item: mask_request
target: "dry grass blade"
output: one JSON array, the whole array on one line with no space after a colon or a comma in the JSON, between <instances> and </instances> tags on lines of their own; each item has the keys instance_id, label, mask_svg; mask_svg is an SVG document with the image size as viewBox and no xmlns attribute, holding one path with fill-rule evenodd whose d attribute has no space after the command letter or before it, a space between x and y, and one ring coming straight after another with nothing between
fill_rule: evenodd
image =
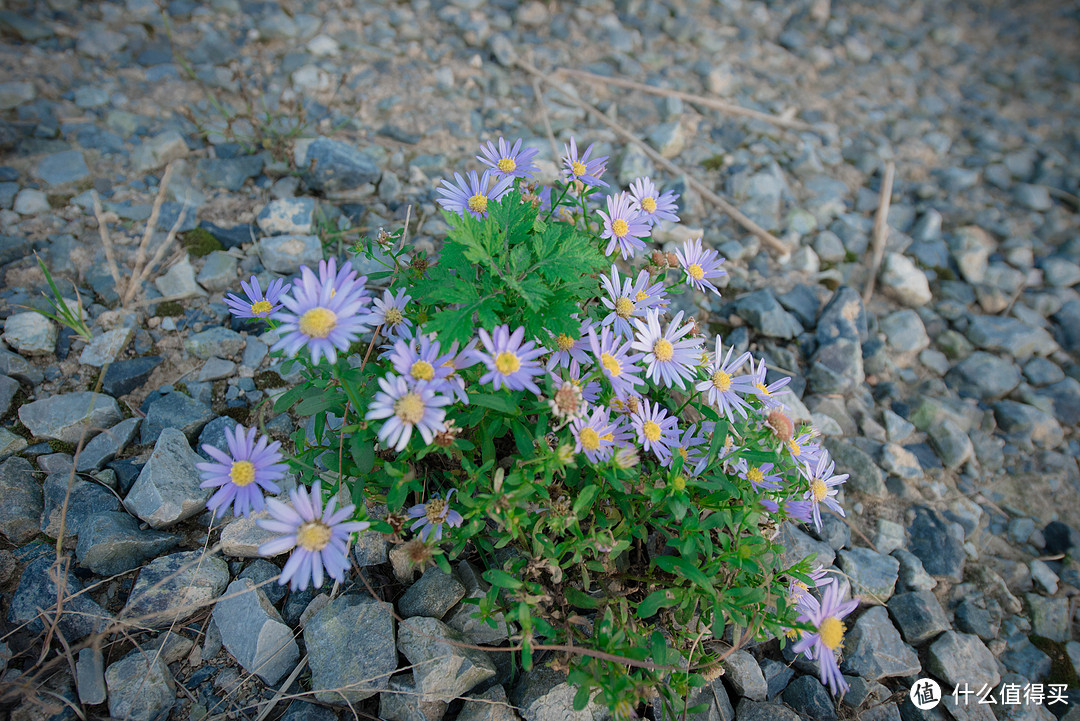
<instances>
[{"instance_id":1,"label":"dry grass blade","mask_svg":"<svg viewBox=\"0 0 1080 721\"><path fill-rule=\"evenodd\" d=\"M155 198L147 225L137 251L133 271L122 299L121 303L125 306L130 302L139 284L138 279L142 273L146 258L146 252L157 224L160 213L175 167L174 163L169 163L160 183L158 192Z\"/></svg>"},{"instance_id":2,"label":"dry grass blade","mask_svg":"<svg viewBox=\"0 0 1080 721\"><path fill-rule=\"evenodd\" d=\"M864 305L868 303L872 297L878 272L881 266L888 232L887 217L890 206L895 167L894 163L890 161L886 164L880 192L879 201L874 223L872 235L872 253L870 271L862 298Z\"/></svg>"},{"instance_id":3,"label":"dry grass blade","mask_svg":"<svg viewBox=\"0 0 1080 721\"><path fill-rule=\"evenodd\" d=\"M554 73L568 75L600 84L622 87L665 97L673 97L731 115L750 118L793 130L814 131L817 129L812 125L801 121L792 120L701 95L667 89L622 78L604 76L586 71L566 68L557 68Z\"/></svg>"},{"instance_id":4,"label":"dry grass blade","mask_svg":"<svg viewBox=\"0 0 1080 721\"><path fill-rule=\"evenodd\" d=\"M107 221L100 200L99 196L96 190L92 190L91 194L95 216L98 224L99 235L103 245L108 267L117 289L121 288L121 277L115 259L114 251L111 239L107 227Z\"/></svg>"},{"instance_id":5,"label":"dry grass blade","mask_svg":"<svg viewBox=\"0 0 1080 721\"><path fill-rule=\"evenodd\" d=\"M655 162L673 175L686 177L688 184L704 197L722 210L746 230L754 235L774 252L785 256L791 250L786 244L758 225L730 202L715 192L685 170L661 155L627 128L613 120L594 106L573 96L561 88L551 79L525 60L518 58L516 63L527 72L561 93L573 104L581 108L629 142L637 146Z\"/></svg>"}]
</instances>

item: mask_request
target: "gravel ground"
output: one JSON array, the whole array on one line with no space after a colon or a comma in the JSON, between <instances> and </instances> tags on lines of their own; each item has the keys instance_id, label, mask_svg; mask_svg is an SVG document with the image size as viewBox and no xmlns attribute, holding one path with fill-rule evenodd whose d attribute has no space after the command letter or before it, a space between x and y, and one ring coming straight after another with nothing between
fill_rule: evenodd
<instances>
[{"instance_id":1,"label":"gravel ground","mask_svg":"<svg viewBox=\"0 0 1080 721\"><path fill-rule=\"evenodd\" d=\"M461 649L429 642L434 635L490 643L459 600L478 591L476 570L463 562L451 577L432 570L415 583L393 581L384 538L363 538L353 555L396 589L378 603L354 582L338 597L285 591L271 582L279 568L255 555L260 533L248 520L210 529L194 466L201 443L220 443L235 418L285 439L296 421L270 412L268 402L291 378L275 366L257 329L231 319L221 296L253 273L266 281L320 257L319 229L393 229L410 217L417 246L434 252L446 228L434 202L436 180L470 166L482 140L521 137L539 150L549 174L570 134L612 156L611 173L622 185L643 174L682 194L682 225L665 225L655 239L666 250L696 229L729 260L723 298L682 295L679 302L713 331L795 376L796 412L818 425L848 482L847 523L832 517L819 535L783 528L786 546L834 560L862 604L849 626L842 667L853 690L835 703L803 664L766 643L736 655L698 699L710 707L694 719L885 719L1080 718L1080 563L1072 559L1080 545L1080 229L1080 129L1080 7L1074 2L884 2L878 3L592 0L588 2L324 2L11 0L0 13L0 538L0 715L20 719L129 718L255 717L279 688L302 699L276 703L271 719L606 719L600 708L572 712L564 676L545 668L511 681L504 658L475 652L457 677L394 671ZM73 645L116 619L140 619L130 632L40 671L41 609L55 603L58 577L49 575L59 535L70 561L67 590L85 588L56 628ZM930 676L948 690L958 683L1066 686L1068 702L916 709L906 695L915 678ZM564 75L559 89L536 82L526 63L548 78L560 66L702 96L800 122L799 130L727 113L697 102ZM91 344L26 308L45 308L35 250L67 290L74 282L96 338ZM165 166L174 168L149 248L152 254L175 223L184 235L121 304ZM869 303L860 299L871 272L873 225L888 162L895 166L881 268ZM694 189L688 175L727 198L786 248L776 252ZM564 95L586 100L682 170L673 175ZM92 207L97 192L124 282L112 278ZM402 615L426 618L421 636L396 627L388 602ZM86 423L105 432L71 458ZM64 516L64 496L73 461L79 474ZM196 562L216 542L223 553ZM306 654L298 679L286 679Z\"/></svg>"}]
</instances>

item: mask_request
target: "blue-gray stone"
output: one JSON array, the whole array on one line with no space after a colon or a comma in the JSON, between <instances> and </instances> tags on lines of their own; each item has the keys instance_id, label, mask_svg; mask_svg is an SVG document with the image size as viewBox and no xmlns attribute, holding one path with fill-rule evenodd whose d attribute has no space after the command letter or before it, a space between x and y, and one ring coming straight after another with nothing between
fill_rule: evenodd
<instances>
[{"instance_id":1,"label":"blue-gray stone","mask_svg":"<svg viewBox=\"0 0 1080 721\"><path fill-rule=\"evenodd\" d=\"M885 608L880 606L875 606L864 612L845 636L844 643L844 659L840 668L846 673L852 673L873 681L884 678L917 674L922 668L915 650L903 642L899 633L893 625Z\"/></svg>"},{"instance_id":2,"label":"blue-gray stone","mask_svg":"<svg viewBox=\"0 0 1080 721\"><path fill-rule=\"evenodd\" d=\"M25 404L18 411L19 420L35 437L57 440L68 443L76 443L85 437L85 441L91 438L101 429L113 426L122 419L118 405L112 397L103 394L85 391L52 396Z\"/></svg>"},{"instance_id":3,"label":"blue-gray stone","mask_svg":"<svg viewBox=\"0 0 1080 721\"><path fill-rule=\"evenodd\" d=\"M794 315L805 328L811 328L815 326L820 305L816 294L810 286L801 283L796 285L788 292L776 295L777 299L782 306Z\"/></svg>"},{"instance_id":4,"label":"blue-gray stone","mask_svg":"<svg viewBox=\"0 0 1080 721\"><path fill-rule=\"evenodd\" d=\"M397 603L400 614L404 617L421 616L442 619L450 609L465 596L466 590L460 581L452 575L447 574L434 565L425 571L422 577L407 589Z\"/></svg>"},{"instance_id":5,"label":"blue-gray stone","mask_svg":"<svg viewBox=\"0 0 1080 721\"><path fill-rule=\"evenodd\" d=\"M59 186L79 181L89 176L89 170L82 153L76 150L68 150L46 156L38 164L35 169L35 175L51 186Z\"/></svg>"},{"instance_id":6,"label":"blue-gray stone","mask_svg":"<svg viewBox=\"0 0 1080 721\"><path fill-rule=\"evenodd\" d=\"M892 596L899 573L899 563L895 558L862 547L848 550L841 550L838 554L837 564L850 580L853 598L858 598L867 604L883 604Z\"/></svg>"},{"instance_id":7,"label":"blue-gray stone","mask_svg":"<svg viewBox=\"0 0 1080 721\"><path fill-rule=\"evenodd\" d=\"M118 361L111 364L106 371L102 384L102 389L111 396L116 398L129 394L143 385L149 378L153 371L164 359L159 356L146 356Z\"/></svg>"},{"instance_id":8,"label":"blue-gray stone","mask_svg":"<svg viewBox=\"0 0 1080 721\"><path fill-rule=\"evenodd\" d=\"M241 352L245 343L243 336L236 332L224 327L213 327L187 337L184 344L186 350L197 357L204 360L213 357L228 358Z\"/></svg>"},{"instance_id":9,"label":"blue-gray stone","mask_svg":"<svg viewBox=\"0 0 1080 721\"><path fill-rule=\"evenodd\" d=\"M1067 377L1038 391L1036 395L1043 396L1051 400L1055 418L1062 424L1066 426L1074 426L1080 423L1080 382L1072 377Z\"/></svg>"},{"instance_id":10,"label":"blue-gray stone","mask_svg":"<svg viewBox=\"0 0 1080 721\"><path fill-rule=\"evenodd\" d=\"M990 352L1009 354L1023 362L1034 355L1049 355L1059 348L1046 330L1026 323L1016 318L1001 316L974 315L971 320L964 334L977 347Z\"/></svg>"},{"instance_id":11,"label":"blue-gray stone","mask_svg":"<svg viewBox=\"0 0 1080 721\"><path fill-rule=\"evenodd\" d=\"M833 721L838 718L835 704L827 689L823 686L819 679L811 676L801 676L789 684L783 693L783 701L803 715L813 719L818 719L822 721Z\"/></svg>"},{"instance_id":12,"label":"blue-gray stone","mask_svg":"<svg viewBox=\"0 0 1080 721\"><path fill-rule=\"evenodd\" d=\"M1080 531L1061 521L1052 521L1042 530L1045 541L1045 551L1049 554L1063 554L1074 548L1080 548Z\"/></svg>"},{"instance_id":13,"label":"blue-gray stone","mask_svg":"<svg viewBox=\"0 0 1080 721\"><path fill-rule=\"evenodd\" d=\"M953 688L963 683L976 688L982 685L996 686L1000 679L997 662L994 656L982 641L977 636L950 631L946 631L930 645L927 660L927 670Z\"/></svg>"},{"instance_id":14,"label":"blue-gray stone","mask_svg":"<svg viewBox=\"0 0 1080 721\"><path fill-rule=\"evenodd\" d=\"M40 532L40 520L43 510L43 496L42 487L34 477L33 468L26 459L19 457L12 457L0 464L0 497L3 501L0 505L0 533L12 543L21 544L31 540Z\"/></svg>"},{"instance_id":15,"label":"blue-gray stone","mask_svg":"<svg viewBox=\"0 0 1080 721\"><path fill-rule=\"evenodd\" d=\"M1048 189L1044 186L1025 183L1021 183L1016 186L1014 193L1015 198L1020 205L1028 209L1041 212L1049 210L1053 205Z\"/></svg>"},{"instance_id":16,"label":"blue-gray stone","mask_svg":"<svg viewBox=\"0 0 1080 721\"><path fill-rule=\"evenodd\" d=\"M113 460L132 441L141 422L141 418L131 418L120 422L111 428L100 433L84 446L77 460L76 469L79 473L101 470L108 462Z\"/></svg>"},{"instance_id":17,"label":"blue-gray stone","mask_svg":"<svg viewBox=\"0 0 1080 721\"><path fill-rule=\"evenodd\" d=\"M322 245L318 237L313 235L283 235L266 237L259 240L257 246L260 258L267 269L274 273L285 274L296 274L303 265L314 268L323 257Z\"/></svg>"},{"instance_id":18,"label":"blue-gray stone","mask_svg":"<svg viewBox=\"0 0 1080 721\"><path fill-rule=\"evenodd\" d=\"M1030 442L1042 448L1056 448L1064 441L1063 431L1057 420L1049 414L1033 406L1009 400L994 402L994 416L1001 431L1025 442Z\"/></svg>"},{"instance_id":19,"label":"blue-gray stone","mask_svg":"<svg viewBox=\"0 0 1080 721\"><path fill-rule=\"evenodd\" d=\"M786 706L778 703L760 702L746 698L742 698L736 707L736 718L740 721L802 721L802 717L797 713Z\"/></svg>"},{"instance_id":20,"label":"blue-gray stone","mask_svg":"<svg viewBox=\"0 0 1080 721\"><path fill-rule=\"evenodd\" d=\"M222 599L215 604L213 612L214 621L221 634L224 646L246 671L258 675L266 684L275 684L294 668L299 657L299 649L290 627L283 622L280 615L260 589L255 588L251 579L242 578L230 583Z\"/></svg>"},{"instance_id":21,"label":"blue-gray stone","mask_svg":"<svg viewBox=\"0 0 1080 721\"><path fill-rule=\"evenodd\" d=\"M1032 624L1032 632L1037 635L1053 641L1066 642L1070 640L1070 613L1069 600L1065 598L1049 598L1033 593L1027 593L1025 597Z\"/></svg>"},{"instance_id":22,"label":"blue-gray stone","mask_svg":"<svg viewBox=\"0 0 1080 721\"><path fill-rule=\"evenodd\" d=\"M331 193L354 189L366 183L375 183L381 174L373 158L348 143L327 138L317 138L308 147L302 163L298 163L304 170L304 180L310 188L318 192Z\"/></svg>"},{"instance_id":23,"label":"blue-gray stone","mask_svg":"<svg viewBox=\"0 0 1080 721\"><path fill-rule=\"evenodd\" d=\"M209 602L222 594L229 582L228 564L221 557L205 554L200 550L159 556L141 569L120 616L126 619L137 619L141 628L168 628L174 623L181 623L201 611Z\"/></svg>"},{"instance_id":24,"label":"blue-gray stone","mask_svg":"<svg viewBox=\"0 0 1080 721\"><path fill-rule=\"evenodd\" d=\"M337 705L364 700L385 689L390 677L396 670L398 653L392 608L389 604L356 595L345 595L331 601L309 619L304 629L304 639L312 675L311 681L316 700ZM451 665L449 657L444 664Z\"/></svg>"},{"instance_id":25,"label":"blue-gray stone","mask_svg":"<svg viewBox=\"0 0 1080 721\"><path fill-rule=\"evenodd\" d=\"M154 443L165 428L174 428L180 430L190 441L194 441L207 423L217 416L208 406L174 390L155 400L149 406L141 429L140 442L144 444Z\"/></svg>"},{"instance_id":26,"label":"blue-gray stone","mask_svg":"<svg viewBox=\"0 0 1080 721\"><path fill-rule=\"evenodd\" d=\"M208 461L213 461L212 457L203 450L203 445L208 445L228 454L228 444L225 433L235 428L238 424L235 420L227 416L219 416L208 422L201 432L195 447L196 452Z\"/></svg>"},{"instance_id":27,"label":"blue-gray stone","mask_svg":"<svg viewBox=\"0 0 1080 721\"><path fill-rule=\"evenodd\" d=\"M966 598L960 602L954 610L954 617L957 629L965 633L974 634L986 641L997 638L999 632L1001 619L1001 610L999 604L995 601L986 599L981 594L972 598Z\"/></svg>"},{"instance_id":28,"label":"blue-gray stone","mask_svg":"<svg viewBox=\"0 0 1080 721\"><path fill-rule=\"evenodd\" d=\"M45 626L42 618L54 619L59 590L54 580L53 566L55 557L52 553L46 553L29 562L24 570L18 586L11 600L8 621L16 625L27 623L27 630L34 634L43 633ZM111 620L111 616L85 593L79 593L85 588L70 568L65 577L64 613L58 615L57 626L59 631L69 643L74 643L92 633L101 632Z\"/></svg>"},{"instance_id":29,"label":"blue-gray stone","mask_svg":"<svg viewBox=\"0 0 1080 721\"><path fill-rule=\"evenodd\" d=\"M337 721L338 717L337 713L328 708L304 701L300 700L295 700L288 708L280 721Z\"/></svg>"},{"instance_id":30,"label":"blue-gray stone","mask_svg":"<svg viewBox=\"0 0 1080 721\"><path fill-rule=\"evenodd\" d=\"M103 577L125 572L139 567L146 561L174 548L181 539L176 535L153 530L141 530L136 519L123 511L107 511L91 515L82 526L76 548L76 556L80 565Z\"/></svg>"},{"instance_id":31,"label":"blue-gray stone","mask_svg":"<svg viewBox=\"0 0 1080 721\"><path fill-rule=\"evenodd\" d=\"M767 683L768 691L768 698L772 699L781 693L794 676L795 671L791 667L784 663L770 658L763 658L760 664L762 671Z\"/></svg>"},{"instance_id":32,"label":"blue-gray stone","mask_svg":"<svg viewBox=\"0 0 1080 721\"><path fill-rule=\"evenodd\" d=\"M947 577L958 582L962 579L962 571L966 556L961 541L949 531L950 523L938 512L922 506L915 508L915 518L908 530L910 539L909 550L920 559L926 571L932 575Z\"/></svg>"},{"instance_id":33,"label":"blue-gray stone","mask_svg":"<svg viewBox=\"0 0 1080 721\"><path fill-rule=\"evenodd\" d=\"M192 451L183 433L175 428L167 427L161 430L153 451L124 500L126 509L155 528L161 529L179 521L189 518L203 511L212 489L201 489L201 476L196 466L204 460Z\"/></svg>"},{"instance_id":34,"label":"blue-gray stone","mask_svg":"<svg viewBox=\"0 0 1080 721\"><path fill-rule=\"evenodd\" d=\"M208 221L201 221L199 227L208 231L215 239L219 241L226 250L240 246L245 243L253 242L257 236L253 225L239 225L227 228L222 227Z\"/></svg>"},{"instance_id":35,"label":"blue-gray stone","mask_svg":"<svg viewBox=\"0 0 1080 721\"><path fill-rule=\"evenodd\" d=\"M1024 366L1023 371L1024 375L1033 386L1040 387L1050 385L1065 379L1066 376L1059 366L1046 358L1036 357L1027 362Z\"/></svg>"},{"instance_id":36,"label":"blue-gray stone","mask_svg":"<svg viewBox=\"0 0 1080 721\"><path fill-rule=\"evenodd\" d=\"M306 235L311 233L315 221L316 203L315 198L285 198L271 201L265 205L256 218L256 222L262 232L267 235Z\"/></svg>"},{"instance_id":37,"label":"blue-gray stone","mask_svg":"<svg viewBox=\"0 0 1080 721\"><path fill-rule=\"evenodd\" d=\"M946 382L963 397L970 397L984 400L1003 397L1013 390L1021 381L1020 370L1011 361L998 355L981 351L976 351L953 367L945 376Z\"/></svg>"},{"instance_id":38,"label":"blue-gray stone","mask_svg":"<svg viewBox=\"0 0 1080 721\"><path fill-rule=\"evenodd\" d=\"M969 436L952 419L944 418L939 422L932 425L929 430L930 441L945 467L951 469L957 468L974 456L974 446Z\"/></svg>"},{"instance_id":39,"label":"blue-gray stone","mask_svg":"<svg viewBox=\"0 0 1080 721\"><path fill-rule=\"evenodd\" d=\"M108 691L109 715L114 718L136 721L153 721L160 718L166 718L176 701L175 682L163 658L155 654L149 654L141 649L137 649L107 667L105 678ZM132 683L132 679L139 679L139 683Z\"/></svg>"},{"instance_id":40,"label":"blue-gray stone","mask_svg":"<svg viewBox=\"0 0 1080 721\"><path fill-rule=\"evenodd\" d=\"M280 575L281 569L267 559L259 558L251 561L237 577L241 579L250 579L266 596L270 603L276 605L284 598L287 592L287 586L275 582L269 583L264 583Z\"/></svg>"},{"instance_id":41,"label":"blue-gray stone","mask_svg":"<svg viewBox=\"0 0 1080 721\"><path fill-rule=\"evenodd\" d=\"M196 162L197 175L207 187L224 189L235 192L242 188L246 180L257 176L262 172L265 162L263 155L253 155L234 158L201 158Z\"/></svg>"},{"instance_id":42,"label":"blue-gray stone","mask_svg":"<svg viewBox=\"0 0 1080 721\"><path fill-rule=\"evenodd\" d=\"M950 624L944 611L934 594L929 591L915 591L895 595L889 599L888 610L904 638L911 645L918 646L934 638L937 634L950 628Z\"/></svg>"},{"instance_id":43,"label":"blue-gray stone","mask_svg":"<svg viewBox=\"0 0 1080 721\"><path fill-rule=\"evenodd\" d=\"M739 299L735 304L736 313L760 333L767 336L785 339L792 339L801 334L804 329L797 319L783 308L770 291L766 289L753 292Z\"/></svg>"},{"instance_id":44,"label":"blue-gray stone","mask_svg":"<svg viewBox=\"0 0 1080 721\"><path fill-rule=\"evenodd\" d=\"M836 472L849 474L847 485L860 492L882 497L887 493L884 476L881 468L877 466L871 456L853 443L839 439L829 438L824 443L836 465Z\"/></svg>"},{"instance_id":45,"label":"blue-gray stone","mask_svg":"<svg viewBox=\"0 0 1080 721\"><path fill-rule=\"evenodd\" d=\"M758 701L762 701L766 699L768 692L768 686L763 673L756 659L745 650L740 649L732 652L722 663L724 670L724 676L735 692L741 696Z\"/></svg>"},{"instance_id":46,"label":"blue-gray stone","mask_svg":"<svg viewBox=\"0 0 1080 721\"><path fill-rule=\"evenodd\" d=\"M1007 639L1005 650L1000 657L1006 668L1029 679L1037 681L1045 679L1050 673L1052 665L1050 657L1037 647L1023 634L1016 634Z\"/></svg>"},{"instance_id":47,"label":"blue-gray stone","mask_svg":"<svg viewBox=\"0 0 1080 721\"><path fill-rule=\"evenodd\" d=\"M52 538L58 538L62 526L65 539L80 535L90 517L101 512L118 510L120 504L116 496L107 488L96 483L82 480L79 476L74 476L69 470L49 475L43 483L43 494L44 508L40 526L41 532Z\"/></svg>"}]
</instances>

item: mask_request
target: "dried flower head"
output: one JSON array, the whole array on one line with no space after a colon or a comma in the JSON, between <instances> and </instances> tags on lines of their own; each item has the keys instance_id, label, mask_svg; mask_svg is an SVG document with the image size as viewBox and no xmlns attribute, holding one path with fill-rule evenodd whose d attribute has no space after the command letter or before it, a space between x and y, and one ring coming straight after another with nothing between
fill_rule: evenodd
<instances>
[{"instance_id":1,"label":"dried flower head","mask_svg":"<svg viewBox=\"0 0 1080 721\"><path fill-rule=\"evenodd\" d=\"M773 431L773 435L781 442L786 442L792 440L794 433L794 426L792 421L782 408L777 407L772 409L768 414L766 421L766 425Z\"/></svg>"}]
</instances>

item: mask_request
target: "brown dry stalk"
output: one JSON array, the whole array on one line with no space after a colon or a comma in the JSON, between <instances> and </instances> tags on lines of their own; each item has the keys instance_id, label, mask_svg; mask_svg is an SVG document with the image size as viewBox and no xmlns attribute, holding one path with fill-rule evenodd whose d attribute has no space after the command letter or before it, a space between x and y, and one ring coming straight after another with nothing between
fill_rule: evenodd
<instances>
[{"instance_id":1,"label":"brown dry stalk","mask_svg":"<svg viewBox=\"0 0 1080 721\"><path fill-rule=\"evenodd\" d=\"M571 95L557 84L548 76L542 73L527 61L519 57L515 62L524 70L564 95L570 102L584 110L627 141L637 146L656 163L675 176L684 176L688 184L704 197L718 207L777 254L785 255L791 250L786 244L758 225L731 203L688 172L660 154L623 125L611 119L596 107Z\"/></svg>"},{"instance_id":2,"label":"brown dry stalk","mask_svg":"<svg viewBox=\"0 0 1080 721\"><path fill-rule=\"evenodd\" d=\"M105 218L100 199L96 190L92 190L91 195L93 203L93 207L98 226L99 234L101 239L110 273L118 291L121 285L121 277L115 259L113 245L107 229L107 222Z\"/></svg>"},{"instance_id":3,"label":"brown dry stalk","mask_svg":"<svg viewBox=\"0 0 1080 721\"><path fill-rule=\"evenodd\" d=\"M573 76L599 84L622 87L666 97L673 97L731 115L745 117L769 123L780 127L813 132L817 130L813 125L801 121L793 120L748 108L732 103L705 96L663 88L617 77L608 77L586 71L559 67L553 73Z\"/></svg>"},{"instance_id":4,"label":"brown dry stalk","mask_svg":"<svg viewBox=\"0 0 1080 721\"><path fill-rule=\"evenodd\" d=\"M894 162L890 161L886 164L879 197L879 202L875 218L872 235L872 253L869 276L862 297L864 305L869 302L873 294L877 275L881 266L888 233L887 217L890 206L895 167Z\"/></svg>"}]
</instances>

